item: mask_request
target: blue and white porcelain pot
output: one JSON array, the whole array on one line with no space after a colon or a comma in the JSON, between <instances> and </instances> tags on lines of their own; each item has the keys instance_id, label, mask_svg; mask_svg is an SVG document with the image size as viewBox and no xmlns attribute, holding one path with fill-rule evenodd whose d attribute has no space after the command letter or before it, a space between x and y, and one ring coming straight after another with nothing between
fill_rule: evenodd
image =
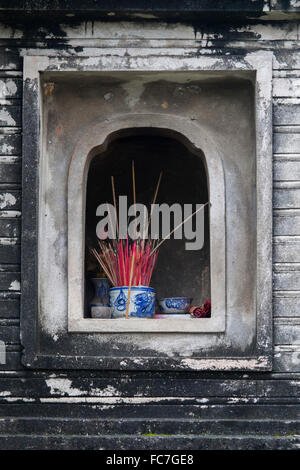
<instances>
[{"instance_id":1,"label":"blue and white porcelain pot","mask_svg":"<svg viewBox=\"0 0 300 470\"><path fill-rule=\"evenodd\" d=\"M132 286L131 289L128 317L137 317L150 318L154 316L155 310L155 292L153 288L146 286ZM125 317L128 294L129 287L125 286L118 287L114 287L110 289L110 302L112 318L121 318Z\"/></svg>"}]
</instances>

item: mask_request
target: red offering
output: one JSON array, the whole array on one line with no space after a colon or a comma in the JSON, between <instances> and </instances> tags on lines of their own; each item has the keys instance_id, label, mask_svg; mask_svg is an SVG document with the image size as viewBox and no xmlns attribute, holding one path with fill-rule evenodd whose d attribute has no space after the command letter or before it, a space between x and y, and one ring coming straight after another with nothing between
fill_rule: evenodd
<instances>
[{"instance_id":1,"label":"red offering","mask_svg":"<svg viewBox=\"0 0 300 470\"><path fill-rule=\"evenodd\" d=\"M190 312L193 317L196 318L210 318L211 316L211 303L208 299L203 305L199 306L193 306L190 308Z\"/></svg>"}]
</instances>

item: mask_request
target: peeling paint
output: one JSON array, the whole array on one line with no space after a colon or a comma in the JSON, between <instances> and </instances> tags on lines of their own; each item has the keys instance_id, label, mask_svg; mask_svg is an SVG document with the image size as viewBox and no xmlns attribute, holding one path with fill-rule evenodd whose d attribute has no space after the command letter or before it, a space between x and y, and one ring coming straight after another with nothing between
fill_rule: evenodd
<instances>
[{"instance_id":1,"label":"peeling paint","mask_svg":"<svg viewBox=\"0 0 300 470\"><path fill-rule=\"evenodd\" d=\"M171 400L176 400L177 404L178 402L182 403L191 401L191 397L186 398L182 397L118 397L77 397L75 396L73 397L40 398L40 403L94 403L92 404L98 403L104 406L110 405L112 407L121 404L158 404L168 403Z\"/></svg>"},{"instance_id":2,"label":"peeling paint","mask_svg":"<svg viewBox=\"0 0 300 470\"><path fill-rule=\"evenodd\" d=\"M249 359L245 362L245 359L231 359L229 362L228 359L218 359L206 360L205 362L200 359L196 359L188 358L190 359L185 359L181 361L182 367L197 370L201 369L210 370L222 369L222 370L243 369L247 361L247 369L256 368L259 364L262 369L268 365L268 359L261 359L261 361L257 361L256 359Z\"/></svg>"},{"instance_id":3,"label":"peeling paint","mask_svg":"<svg viewBox=\"0 0 300 470\"><path fill-rule=\"evenodd\" d=\"M10 285L9 290L14 291L20 291L20 282L17 280L13 281L12 281Z\"/></svg>"},{"instance_id":4,"label":"peeling paint","mask_svg":"<svg viewBox=\"0 0 300 470\"><path fill-rule=\"evenodd\" d=\"M3 193L1 194L0 195L0 208L1 210L7 208L11 207L9 206L14 206L16 203L16 197L11 193Z\"/></svg>"},{"instance_id":5,"label":"peeling paint","mask_svg":"<svg viewBox=\"0 0 300 470\"><path fill-rule=\"evenodd\" d=\"M15 245L17 244L19 240L18 238L4 237L0 237L0 245L11 246L11 245Z\"/></svg>"},{"instance_id":6,"label":"peeling paint","mask_svg":"<svg viewBox=\"0 0 300 470\"><path fill-rule=\"evenodd\" d=\"M0 109L0 121L1 121L7 126L16 126L16 122L13 118L9 111L4 109Z\"/></svg>"},{"instance_id":7,"label":"peeling paint","mask_svg":"<svg viewBox=\"0 0 300 470\"><path fill-rule=\"evenodd\" d=\"M107 92L109 93L104 94L104 96L103 96L106 101L108 101L112 100L114 96L112 92Z\"/></svg>"},{"instance_id":8,"label":"peeling paint","mask_svg":"<svg viewBox=\"0 0 300 470\"><path fill-rule=\"evenodd\" d=\"M3 399L7 402L13 403L14 402L35 403L33 402L37 401L33 398L19 397L6 397Z\"/></svg>"},{"instance_id":9,"label":"peeling paint","mask_svg":"<svg viewBox=\"0 0 300 470\"><path fill-rule=\"evenodd\" d=\"M72 382L70 379L50 378L45 380L45 381L47 385L50 389L50 394L54 395L58 395L60 394L68 396L78 396L85 395L85 392L79 389L72 386Z\"/></svg>"},{"instance_id":10,"label":"peeling paint","mask_svg":"<svg viewBox=\"0 0 300 470\"><path fill-rule=\"evenodd\" d=\"M11 79L4 81L0 79L0 99L4 99L15 95L17 91L17 86L14 80Z\"/></svg>"},{"instance_id":11,"label":"peeling paint","mask_svg":"<svg viewBox=\"0 0 300 470\"><path fill-rule=\"evenodd\" d=\"M2 145L2 153L7 154L11 154L13 152L14 148L12 145L8 144L5 141Z\"/></svg>"},{"instance_id":12,"label":"peeling paint","mask_svg":"<svg viewBox=\"0 0 300 470\"><path fill-rule=\"evenodd\" d=\"M0 218L19 218L21 216L21 212L19 211L1 211L0 214Z\"/></svg>"}]
</instances>

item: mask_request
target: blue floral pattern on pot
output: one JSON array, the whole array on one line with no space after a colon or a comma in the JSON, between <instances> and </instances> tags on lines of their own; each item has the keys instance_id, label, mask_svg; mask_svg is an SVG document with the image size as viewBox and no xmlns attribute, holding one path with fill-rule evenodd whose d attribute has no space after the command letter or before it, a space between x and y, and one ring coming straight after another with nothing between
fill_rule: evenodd
<instances>
[{"instance_id":1,"label":"blue floral pattern on pot","mask_svg":"<svg viewBox=\"0 0 300 470\"><path fill-rule=\"evenodd\" d=\"M177 310L184 309L186 306L186 300L184 300L180 298L174 298L172 299L167 299L165 303L168 308L173 308Z\"/></svg>"},{"instance_id":2,"label":"blue floral pattern on pot","mask_svg":"<svg viewBox=\"0 0 300 470\"><path fill-rule=\"evenodd\" d=\"M129 316L134 317L153 317L155 312L155 292L153 288L146 286L132 286L131 291L129 309ZM128 287L124 286L120 287L114 287L110 289L110 302L111 308L112 318L124 318L125 316L128 294Z\"/></svg>"},{"instance_id":3,"label":"blue floral pattern on pot","mask_svg":"<svg viewBox=\"0 0 300 470\"><path fill-rule=\"evenodd\" d=\"M118 296L114 302L113 307L115 307L119 313L125 311L126 308L127 296L126 297L124 293L122 288L121 290L120 288L120 292Z\"/></svg>"}]
</instances>

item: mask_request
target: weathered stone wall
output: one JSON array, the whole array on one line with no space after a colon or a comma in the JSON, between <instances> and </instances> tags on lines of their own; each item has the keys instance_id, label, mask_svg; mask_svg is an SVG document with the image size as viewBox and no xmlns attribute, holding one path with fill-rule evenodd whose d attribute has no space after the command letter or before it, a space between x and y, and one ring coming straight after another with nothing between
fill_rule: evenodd
<instances>
[{"instance_id":1,"label":"weathered stone wall","mask_svg":"<svg viewBox=\"0 0 300 470\"><path fill-rule=\"evenodd\" d=\"M299 24L295 21L265 22L261 20L244 24L195 24L139 19L119 22L87 21L66 15L60 23L50 18L23 25L19 21L15 28L4 21L0 26L0 331L0 339L7 344L7 363L0 366L0 448L26 447L137 448L175 448L290 448L299 446L299 411L300 341L300 79ZM19 323L20 263L22 125L21 118L22 78L22 57L26 54L80 55L103 55L108 62L112 55L136 57L137 64L141 56L150 54L158 62L162 52L173 57L197 57L201 55L228 54L242 55L257 50L269 50L274 52L273 75L274 169L274 232L273 236L274 250L274 367L272 373L182 373L65 371L61 372L27 370L22 366Z\"/></svg>"}]
</instances>

